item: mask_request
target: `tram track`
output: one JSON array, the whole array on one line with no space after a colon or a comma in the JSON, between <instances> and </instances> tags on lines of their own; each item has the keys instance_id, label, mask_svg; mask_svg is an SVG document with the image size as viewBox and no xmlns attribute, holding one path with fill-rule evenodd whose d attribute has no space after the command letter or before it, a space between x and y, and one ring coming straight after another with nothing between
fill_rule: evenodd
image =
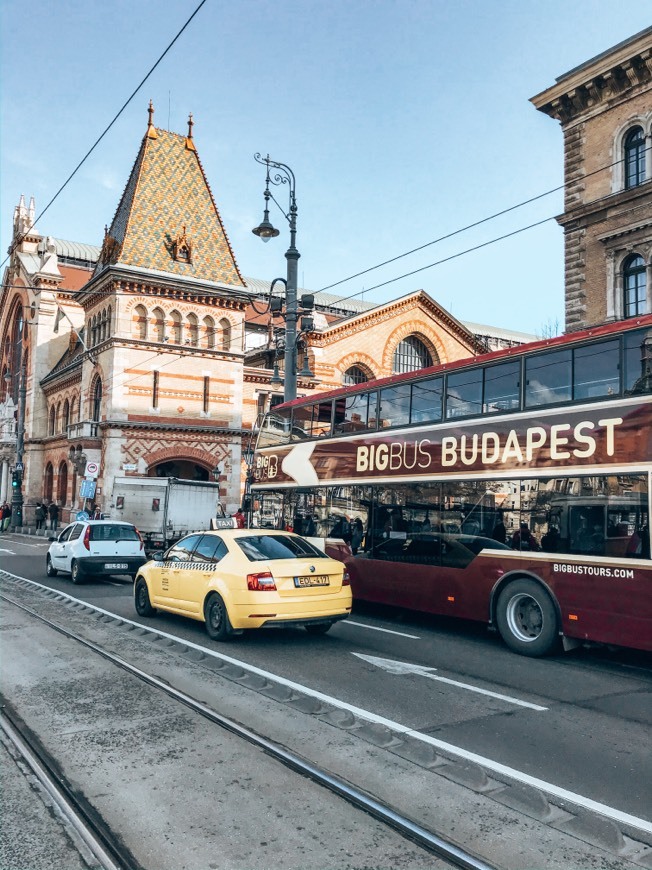
<instances>
[{"instance_id":1,"label":"tram track","mask_svg":"<svg viewBox=\"0 0 652 870\"><path fill-rule=\"evenodd\" d=\"M447 866L469 870L496 870L495 866L468 852L446 838L424 827L349 783L234 720L219 713L184 692L37 612L29 607L1 594L2 601L15 607L93 653L223 729L261 750L285 767L309 779L380 822L423 849L445 861ZM55 765L43 749L38 750L16 723L3 713L1 722L4 731L34 772L96 857L102 870L139 870L140 866L131 855L121 849L104 824L94 819L86 804L63 780L51 773Z\"/></svg>"},{"instance_id":2,"label":"tram track","mask_svg":"<svg viewBox=\"0 0 652 870\"><path fill-rule=\"evenodd\" d=\"M0 727L4 738L12 747L12 753L30 772L57 812L65 827L84 855L86 863L98 870L142 870L141 866L81 796L75 793L56 770L51 756L38 743L10 709L4 698L1 698Z\"/></svg>"},{"instance_id":3,"label":"tram track","mask_svg":"<svg viewBox=\"0 0 652 870\"><path fill-rule=\"evenodd\" d=\"M318 770L333 771L343 783L398 814L476 859L503 868L537 865L540 855L549 855L549 869L581 866L590 853L596 870L643 866L652 858L652 843L633 816L616 825L564 800L548 798L539 790L482 769L453 752L429 746L428 737L301 684L297 684L229 655L152 626L135 621L24 577L0 572L4 588L0 597L23 610L25 620L37 617L44 628L26 633L27 622L4 613L3 624L17 648L24 649L32 634L52 636L53 646L70 646L69 659L96 657L108 675L115 666L109 657L127 659L123 677L110 678L109 693L98 700L105 709L125 708L117 686L125 681L143 685L142 693L164 718L168 715L156 698L159 692L170 708L191 709L182 698L170 698L155 685L147 686L127 669L141 670L174 692L188 693L192 702L200 699L209 712L240 727L243 722L257 739L262 726L271 743ZM184 752L183 731L172 722L172 741L161 742L164 733L156 718L151 720L157 736L146 753L151 759L168 750ZM99 731L93 742L113 748L113 712L109 721L87 716L82 705L82 730ZM228 728L213 729L205 716L198 717L202 751L227 739ZM18 707L38 734L42 734L40 719L29 702ZM44 693L60 708L61 669L54 668L54 690ZM119 743L145 732L138 722L118 732ZM378 829L401 842L392 821L377 820ZM83 682L71 681L68 697L89 694ZM314 806L325 807L342 798L330 796L313 797ZM96 806L110 819L115 818L115 805L101 802ZM81 655L74 652L74 636L91 647ZM414 838L409 830L404 835L405 850L413 849ZM473 866L432 858L436 866ZM149 709L135 702L145 723L150 717ZM248 742L229 731L229 739L244 745ZM61 641L55 641L48 624L60 631ZM63 721L57 716L49 721L59 731ZM80 769L67 754L67 770ZM138 691L125 686L126 697L137 697ZM261 755L270 755L262 745L251 743ZM288 773L278 775L278 781L293 774L289 765L283 764ZM267 782L277 782L277 774L269 772ZM564 859L560 864L554 856L563 849ZM532 838L524 850L522 835ZM403 868L424 865L395 863ZM131 791L121 799L129 805ZM309 772L303 778L316 782ZM316 788L307 784L296 789Z\"/></svg>"}]
</instances>

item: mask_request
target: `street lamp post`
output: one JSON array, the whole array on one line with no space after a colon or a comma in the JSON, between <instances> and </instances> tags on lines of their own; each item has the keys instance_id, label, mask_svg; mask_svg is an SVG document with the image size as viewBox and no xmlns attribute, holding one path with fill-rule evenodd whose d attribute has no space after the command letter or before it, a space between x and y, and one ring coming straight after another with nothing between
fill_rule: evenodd
<instances>
[{"instance_id":1,"label":"street lamp post","mask_svg":"<svg viewBox=\"0 0 652 870\"><path fill-rule=\"evenodd\" d=\"M285 216L289 223L290 231L290 245L285 255L287 263L286 300L286 324L284 402L297 398L297 324L298 312L297 297L298 275L298 261L300 254L296 247L296 226L297 212L295 175L287 164L270 160L269 155L263 158L260 153L256 153L253 158L261 164L266 166L266 186L264 194L265 204L263 222L251 231L265 242L279 235L279 231L269 221L268 203L272 195L269 188L270 183L277 185L289 184L289 211ZM270 175L270 168L275 171Z\"/></svg>"}]
</instances>

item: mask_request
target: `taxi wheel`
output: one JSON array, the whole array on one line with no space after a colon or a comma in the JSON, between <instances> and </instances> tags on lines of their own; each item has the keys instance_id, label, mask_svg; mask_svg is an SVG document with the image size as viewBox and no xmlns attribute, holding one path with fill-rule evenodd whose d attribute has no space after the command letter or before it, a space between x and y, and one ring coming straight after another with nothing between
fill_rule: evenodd
<instances>
[{"instance_id":1,"label":"taxi wheel","mask_svg":"<svg viewBox=\"0 0 652 870\"><path fill-rule=\"evenodd\" d=\"M84 576L81 568L77 560L73 560L71 566L71 579L74 584L80 584L84 582Z\"/></svg>"},{"instance_id":2,"label":"taxi wheel","mask_svg":"<svg viewBox=\"0 0 652 870\"><path fill-rule=\"evenodd\" d=\"M143 617L151 617L156 615L156 611L151 605L147 586L145 582L142 578L138 578L136 582L134 597L136 610L139 615Z\"/></svg>"},{"instance_id":3,"label":"taxi wheel","mask_svg":"<svg viewBox=\"0 0 652 870\"><path fill-rule=\"evenodd\" d=\"M329 631L332 626L332 623L320 623L316 624L309 624L304 626L308 634L315 635L321 635L325 634Z\"/></svg>"},{"instance_id":4,"label":"taxi wheel","mask_svg":"<svg viewBox=\"0 0 652 870\"><path fill-rule=\"evenodd\" d=\"M46 576L51 577L57 576L58 572L53 566L49 554L46 558Z\"/></svg>"},{"instance_id":5,"label":"taxi wheel","mask_svg":"<svg viewBox=\"0 0 652 870\"><path fill-rule=\"evenodd\" d=\"M206 601L204 611L206 630L211 639L219 641L226 641L233 635L233 631L224 602L218 594L212 593Z\"/></svg>"}]
</instances>

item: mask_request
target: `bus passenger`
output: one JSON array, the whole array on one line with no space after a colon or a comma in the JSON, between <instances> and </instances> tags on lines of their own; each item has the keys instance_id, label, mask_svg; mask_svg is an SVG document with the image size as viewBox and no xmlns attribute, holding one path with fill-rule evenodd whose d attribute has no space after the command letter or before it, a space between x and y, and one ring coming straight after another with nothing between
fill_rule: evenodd
<instances>
[{"instance_id":1,"label":"bus passenger","mask_svg":"<svg viewBox=\"0 0 652 870\"><path fill-rule=\"evenodd\" d=\"M558 552L560 544L560 534L559 529L555 526L551 524L546 534L542 537L541 544L542 551L550 552Z\"/></svg>"},{"instance_id":2,"label":"bus passenger","mask_svg":"<svg viewBox=\"0 0 652 870\"><path fill-rule=\"evenodd\" d=\"M513 535L510 548L518 550L528 550L535 551L540 549L536 539L529 529L528 522L522 522L518 531Z\"/></svg>"},{"instance_id":3,"label":"bus passenger","mask_svg":"<svg viewBox=\"0 0 652 870\"><path fill-rule=\"evenodd\" d=\"M499 518L492 532L492 538L500 543L505 544L507 539L507 531L502 518Z\"/></svg>"}]
</instances>

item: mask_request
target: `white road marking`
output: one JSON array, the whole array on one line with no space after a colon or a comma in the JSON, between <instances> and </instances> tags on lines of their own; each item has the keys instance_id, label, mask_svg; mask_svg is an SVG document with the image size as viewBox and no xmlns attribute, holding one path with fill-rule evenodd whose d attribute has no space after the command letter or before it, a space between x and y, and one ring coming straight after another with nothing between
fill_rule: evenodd
<instances>
[{"instance_id":1,"label":"white road marking","mask_svg":"<svg viewBox=\"0 0 652 870\"><path fill-rule=\"evenodd\" d=\"M462 688L472 692L484 695L516 705L539 711L545 711L549 708L475 686L434 674L435 668L404 662L400 662L388 659L357 653L352 653L357 657L366 661L390 673L402 675L408 674L422 676L426 678Z\"/></svg>"},{"instance_id":2,"label":"white road marking","mask_svg":"<svg viewBox=\"0 0 652 870\"><path fill-rule=\"evenodd\" d=\"M2 552L7 553L12 555L16 555L17 554L13 551L8 549L2 548L0 548L0 552Z\"/></svg>"},{"instance_id":3,"label":"white road marking","mask_svg":"<svg viewBox=\"0 0 652 870\"><path fill-rule=\"evenodd\" d=\"M344 626L351 625L377 631L412 639L421 639L420 637L409 634L387 629L358 622L350 619L340 621L340 626Z\"/></svg>"},{"instance_id":4,"label":"white road marking","mask_svg":"<svg viewBox=\"0 0 652 870\"><path fill-rule=\"evenodd\" d=\"M5 575L21 580L46 591L53 591L72 602L81 604L93 610L139 628L146 628L150 632L231 664L340 709L348 711L369 722L382 725L397 733L419 740L452 755L477 763L485 768L524 784L530 785L556 797L647 833L652 835L652 822L632 815L545 781L521 771L415 730L404 725L284 678L240 660L185 639L129 619L24 577L3 571Z\"/></svg>"}]
</instances>

